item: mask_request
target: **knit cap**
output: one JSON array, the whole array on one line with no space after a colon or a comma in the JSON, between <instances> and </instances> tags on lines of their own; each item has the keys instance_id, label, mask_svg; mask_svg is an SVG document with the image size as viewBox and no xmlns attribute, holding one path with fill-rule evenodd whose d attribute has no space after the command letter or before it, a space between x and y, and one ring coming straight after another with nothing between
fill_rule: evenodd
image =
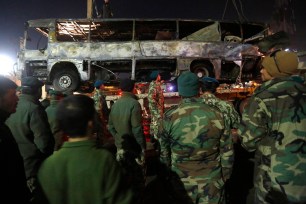
<instances>
[{"instance_id":1,"label":"knit cap","mask_svg":"<svg viewBox=\"0 0 306 204\"><path fill-rule=\"evenodd\" d=\"M184 97L190 97L198 95L199 91L199 81L197 75L189 71L185 71L187 72L183 72L178 78L178 89L179 95L180 95Z\"/></svg>"},{"instance_id":2,"label":"knit cap","mask_svg":"<svg viewBox=\"0 0 306 204\"><path fill-rule=\"evenodd\" d=\"M296 73L297 71L299 61L296 53L287 51L278 50L274 52L273 52L268 56L267 56L263 59L262 64L263 68L273 77L280 77L289 76Z\"/></svg>"},{"instance_id":3,"label":"knit cap","mask_svg":"<svg viewBox=\"0 0 306 204\"><path fill-rule=\"evenodd\" d=\"M132 80L128 78L124 79L123 78L120 82L120 86L119 84L121 90L125 92L131 92L133 91L135 82Z\"/></svg>"}]
</instances>

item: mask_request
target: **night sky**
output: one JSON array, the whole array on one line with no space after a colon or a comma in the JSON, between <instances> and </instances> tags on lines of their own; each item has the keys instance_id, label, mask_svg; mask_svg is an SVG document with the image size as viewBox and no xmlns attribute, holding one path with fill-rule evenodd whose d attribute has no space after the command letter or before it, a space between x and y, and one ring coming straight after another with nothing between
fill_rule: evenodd
<instances>
[{"instance_id":1,"label":"night sky","mask_svg":"<svg viewBox=\"0 0 306 204\"><path fill-rule=\"evenodd\" d=\"M50 18L86 18L87 12L87 0L0 0L0 6L1 10L0 15L0 54L5 54L15 58L19 48L19 39L23 34L23 26L25 21L33 19ZM221 20L224 12L227 0L137 0L110 0L112 10L114 14L114 18L177 18L200 19L208 19ZM272 16L272 12L274 9L274 0L240 0L242 3L243 13L247 20L253 22L263 22L268 23ZM304 22L305 18L306 4L306 0L292 0L295 17L296 32L291 38L293 48L300 50L306 50L306 27ZM238 20L239 18L231 0L228 0L228 4L224 16L224 20ZM102 0L97 0L101 4Z\"/></svg>"}]
</instances>

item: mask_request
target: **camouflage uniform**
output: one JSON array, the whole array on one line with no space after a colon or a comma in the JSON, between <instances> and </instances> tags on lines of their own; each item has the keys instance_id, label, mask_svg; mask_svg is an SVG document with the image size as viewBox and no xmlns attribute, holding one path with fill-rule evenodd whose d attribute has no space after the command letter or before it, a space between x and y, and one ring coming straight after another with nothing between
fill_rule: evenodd
<instances>
[{"instance_id":1,"label":"camouflage uniform","mask_svg":"<svg viewBox=\"0 0 306 204\"><path fill-rule=\"evenodd\" d=\"M294 77L283 77L281 78L275 78L262 84L254 93L244 111L242 117L242 122L238 129L238 133L242 138L242 146L249 151L256 151L255 158L256 163L254 183L255 189L255 203L306 203L306 87Z\"/></svg>"},{"instance_id":2,"label":"camouflage uniform","mask_svg":"<svg viewBox=\"0 0 306 204\"><path fill-rule=\"evenodd\" d=\"M162 116L164 111L164 98L163 91L161 87L161 82L153 81L152 81L149 86L148 96L149 106L151 116L150 133L156 139L158 139L159 138L158 133L158 122Z\"/></svg>"},{"instance_id":3,"label":"camouflage uniform","mask_svg":"<svg viewBox=\"0 0 306 204\"><path fill-rule=\"evenodd\" d=\"M203 103L201 98L184 98L180 104L166 111L159 131L161 135L160 141L161 145L161 161L173 170L180 178L184 185L185 190L192 199L194 203L221 203L223 199L223 189L224 181L228 176L226 172L230 172L232 167L233 154L231 138L227 136L223 135L224 127L223 115L216 109ZM179 187L179 185L173 187Z\"/></svg>"},{"instance_id":4,"label":"camouflage uniform","mask_svg":"<svg viewBox=\"0 0 306 204\"><path fill-rule=\"evenodd\" d=\"M229 129L238 128L238 126L240 122L240 117L238 113L235 109L233 105L229 102L222 100L214 95L215 94L208 93L204 93L202 96L203 102L209 105L210 106L215 107L220 110L221 113L223 113L224 120L226 121L225 123L226 129Z\"/></svg>"}]
</instances>

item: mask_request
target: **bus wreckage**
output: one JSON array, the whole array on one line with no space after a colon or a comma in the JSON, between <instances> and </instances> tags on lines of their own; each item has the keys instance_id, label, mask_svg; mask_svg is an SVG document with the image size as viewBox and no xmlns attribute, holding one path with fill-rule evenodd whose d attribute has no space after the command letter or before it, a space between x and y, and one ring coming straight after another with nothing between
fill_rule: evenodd
<instances>
[{"instance_id":1,"label":"bus wreckage","mask_svg":"<svg viewBox=\"0 0 306 204\"><path fill-rule=\"evenodd\" d=\"M220 81L232 84L258 79L259 73L259 65L262 55L257 46L258 42L269 35L268 27L264 24L256 23L244 23L208 20L166 19L42 19L38 20L29 20L26 24L25 31L18 56L17 69L20 77L29 76L34 76L50 85L56 90L67 92L77 91L82 92L91 92L95 81L101 79L115 85L121 78L130 77L140 83L148 82L148 76L152 71L165 70L171 72L173 79L183 71L189 70L197 74L199 78L206 76L214 77Z\"/></svg>"}]
</instances>

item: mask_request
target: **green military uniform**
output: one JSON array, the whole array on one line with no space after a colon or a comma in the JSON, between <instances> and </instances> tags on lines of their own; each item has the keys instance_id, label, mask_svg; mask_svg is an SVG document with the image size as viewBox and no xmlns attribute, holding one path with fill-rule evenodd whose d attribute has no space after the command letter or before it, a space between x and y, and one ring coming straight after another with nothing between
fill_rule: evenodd
<instances>
[{"instance_id":1,"label":"green military uniform","mask_svg":"<svg viewBox=\"0 0 306 204\"><path fill-rule=\"evenodd\" d=\"M27 179L35 177L39 167L42 161L53 153L54 147L54 139L50 127L46 113L44 109L41 105L39 101L34 96L26 94L20 94L19 101L16 112L10 116L6 122L10 128L18 145L24 160L24 163Z\"/></svg>"},{"instance_id":2,"label":"green military uniform","mask_svg":"<svg viewBox=\"0 0 306 204\"><path fill-rule=\"evenodd\" d=\"M57 150L61 147L65 139L63 133L60 128L56 119L56 114L57 106L60 101L65 95L62 93L58 91L52 90L49 91L50 99L50 104L46 109L46 111L51 130L55 140L54 150L56 151Z\"/></svg>"},{"instance_id":3,"label":"green military uniform","mask_svg":"<svg viewBox=\"0 0 306 204\"><path fill-rule=\"evenodd\" d=\"M38 196L38 200L46 196L50 204L124 204L130 204L132 197L131 191L127 191L126 186L123 182L123 179L120 168L111 153L103 149L96 148L96 144L95 141L87 140L86 141L70 142L65 142L60 150L55 152L55 153L45 160L38 172L38 180L41 185L44 194Z\"/></svg>"},{"instance_id":4,"label":"green military uniform","mask_svg":"<svg viewBox=\"0 0 306 204\"><path fill-rule=\"evenodd\" d=\"M160 132L161 136L160 140L161 146L161 161L169 166L180 178L183 183L188 194L194 202L203 203L218 203L222 198L222 191L225 179L229 177L227 172L230 172L232 167L233 152L231 138L223 134L225 128L222 114L216 109L204 104L200 98L186 98L176 107L174 107L165 112Z\"/></svg>"},{"instance_id":5,"label":"green military uniform","mask_svg":"<svg viewBox=\"0 0 306 204\"><path fill-rule=\"evenodd\" d=\"M141 146L142 150L146 150L146 143L145 138L143 133L142 122L142 112L141 107L136 97L133 93L127 92L123 92L122 96L115 102L111 110L108 123L108 129L115 139L115 143L117 150L122 149L122 135L126 134L134 136L138 144Z\"/></svg>"},{"instance_id":6,"label":"green military uniform","mask_svg":"<svg viewBox=\"0 0 306 204\"><path fill-rule=\"evenodd\" d=\"M242 122L237 133L242 137L242 146L249 151L253 151L257 150L255 155L256 165L257 166L254 180L255 190L255 203L306 203L306 87L295 77L281 77L270 80L264 83L256 90L246 106L242 116Z\"/></svg>"},{"instance_id":7,"label":"green military uniform","mask_svg":"<svg viewBox=\"0 0 306 204\"><path fill-rule=\"evenodd\" d=\"M159 128L158 122L162 117L164 110L164 98L163 91L161 87L161 83L156 81L152 81L149 86L148 94L148 98L150 113L151 116L150 133L155 139L158 139L159 138L158 133L158 126Z\"/></svg>"}]
</instances>

